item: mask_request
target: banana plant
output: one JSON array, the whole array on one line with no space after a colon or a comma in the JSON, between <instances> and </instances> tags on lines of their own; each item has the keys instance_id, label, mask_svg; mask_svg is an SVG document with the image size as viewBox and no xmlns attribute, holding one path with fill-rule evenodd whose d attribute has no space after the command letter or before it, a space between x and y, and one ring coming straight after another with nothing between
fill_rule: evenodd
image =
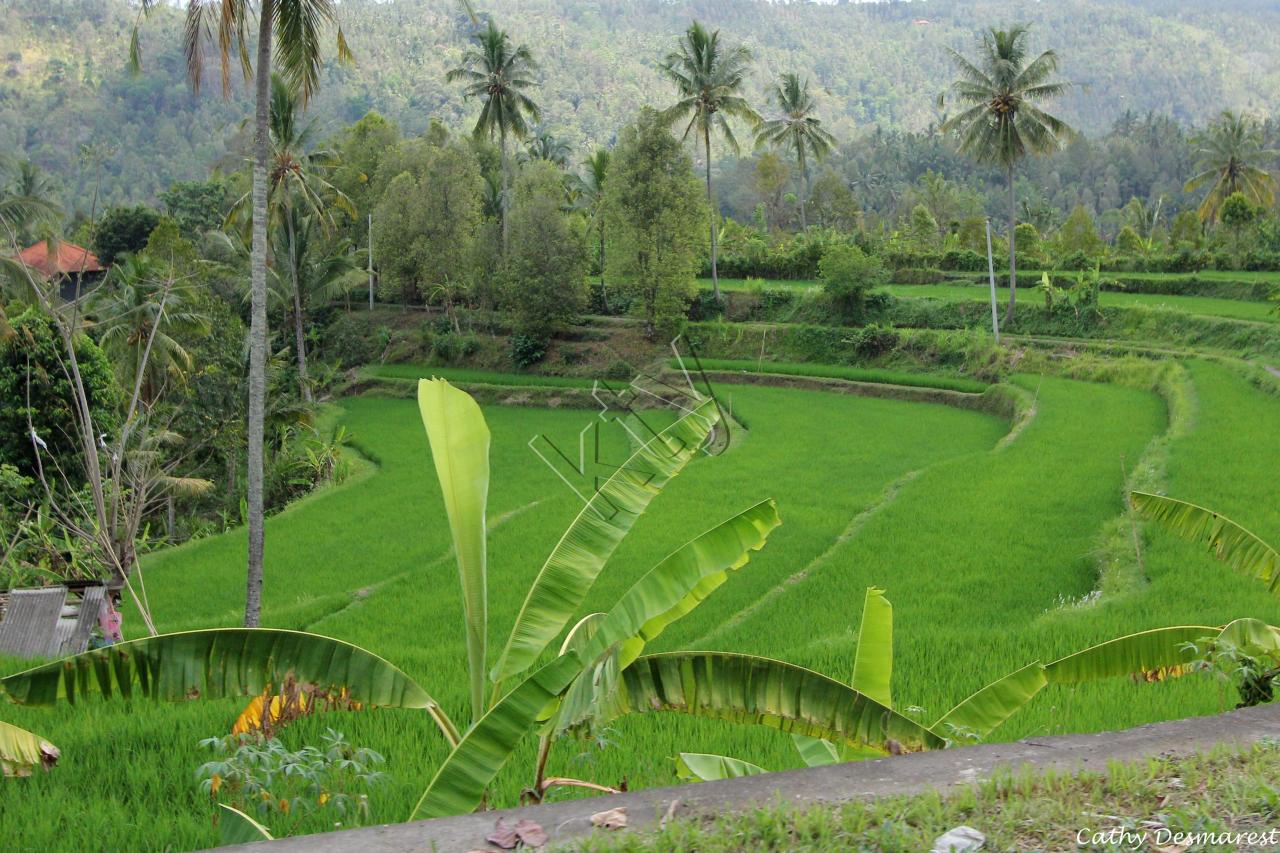
<instances>
[{"instance_id":1,"label":"banana plant","mask_svg":"<svg viewBox=\"0 0 1280 853\"><path fill-rule=\"evenodd\" d=\"M885 724L878 737L852 739L830 736L830 732L790 728L793 743L802 761L810 767L874 758L905 751L940 748L956 737L983 738L1034 695L1045 682L1038 662L989 685L960 703L932 726L925 727L892 711L892 671L893 629L892 606L881 588L869 587L865 593L862 619L859 628L851 681L846 689L860 698L865 707L875 708ZM762 772L757 766L733 757L681 752L677 758L677 774L683 778L707 781ZM657 698L642 695L642 699L652 702Z\"/></svg>"},{"instance_id":2,"label":"banana plant","mask_svg":"<svg viewBox=\"0 0 1280 853\"><path fill-rule=\"evenodd\" d=\"M1167 530L1183 538L1207 547L1214 556L1236 571L1255 578L1264 583L1272 594L1280 594L1280 553L1253 533L1219 513L1207 508L1173 498L1136 491L1130 494L1132 505L1138 514L1159 524Z\"/></svg>"}]
</instances>

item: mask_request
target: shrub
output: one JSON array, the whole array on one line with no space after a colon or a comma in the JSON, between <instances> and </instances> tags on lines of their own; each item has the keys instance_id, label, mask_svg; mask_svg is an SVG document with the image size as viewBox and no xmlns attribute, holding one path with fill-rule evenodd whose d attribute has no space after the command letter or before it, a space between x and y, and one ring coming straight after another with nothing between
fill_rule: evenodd
<instances>
[{"instance_id":1,"label":"shrub","mask_svg":"<svg viewBox=\"0 0 1280 853\"><path fill-rule=\"evenodd\" d=\"M973 250L949 250L943 254L939 264L942 269L946 270L975 272L984 270L988 267L986 257Z\"/></svg>"},{"instance_id":2,"label":"shrub","mask_svg":"<svg viewBox=\"0 0 1280 853\"><path fill-rule=\"evenodd\" d=\"M375 349L376 342L370 334L369 324L364 319L353 314L340 314L322 330L320 342L320 352L326 358L338 361L346 365L358 365L373 361L381 352Z\"/></svg>"},{"instance_id":3,"label":"shrub","mask_svg":"<svg viewBox=\"0 0 1280 853\"><path fill-rule=\"evenodd\" d=\"M435 335L432 342L432 353L434 357L447 364L456 363L474 354L479 350L480 344L475 335L461 334L453 331L449 331L444 333Z\"/></svg>"},{"instance_id":4,"label":"shrub","mask_svg":"<svg viewBox=\"0 0 1280 853\"><path fill-rule=\"evenodd\" d=\"M517 333L511 337L511 360L516 367L522 369L529 367L543 360L547 353L547 342L543 339L529 334Z\"/></svg>"},{"instance_id":5,"label":"shrub","mask_svg":"<svg viewBox=\"0 0 1280 853\"><path fill-rule=\"evenodd\" d=\"M604 378L612 381L629 382L633 376L633 371L631 365L622 360L614 360L605 371Z\"/></svg>"},{"instance_id":6,"label":"shrub","mask_svg":"<svg viewBox=\"0 0 1280 853\"><path fill-rule=\"evenodd\" d=\"M846 321L859 322L864 318L866 297L868 291L887 282L888 274L878 257L866 254L856 246L849 244L834 244L829 246L819 265L820 275L824 288L834 307Z\"/></svg>"}]
</instances>

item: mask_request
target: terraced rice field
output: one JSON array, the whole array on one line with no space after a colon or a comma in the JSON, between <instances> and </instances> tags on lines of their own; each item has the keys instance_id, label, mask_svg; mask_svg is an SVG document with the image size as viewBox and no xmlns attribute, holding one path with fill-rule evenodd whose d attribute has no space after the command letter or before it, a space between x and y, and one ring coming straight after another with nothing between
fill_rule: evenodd
<instances>
[{"instance_id":1,"label":"terraced rice field","mask_svg":"<svg viewBox=\"0 0 1280 853\"><path fill-rule=\"evenodd\" d=\"M848 679L864 587L883 586L895 607L895 707L922 707L930 720L983 684L1024 664L1141 628L1252 616L1280 622L1280 605L1257 585L1233 576L1192 548L1151 532L1144 552L1144 574L1123 591L1083 604L1098 582L1096 550L1102 528L1122 511L1123 478L1169 423L1162 399L1148 391L1028 375L1014 380L1037 397L1037 414L1012 442L1003 442L1010 424L993 416L935 405L784 389L734 386L723 390L751 430L737 433L727 454L697 461L654 502L596 584L583 613L610 603L642 572L689 537L762 498L775 497L784 521L764 550L692 614L663 633L653 650L699 647L746 651L782 658ZM345 400L343 423L376 469L304 500L268 522L264 625L315 630L365 646L402 666L460 719L466 703L459 597L440 497L413 401L368 397ZM196 787L200 739L226 731L239 709L237 701L159 705L139 701L129 705L95 703L53 711L9 709L5 718L46 735L64 750L57 772L29 779L22 797L0 797L0 825L22 828L6 840L13 849L48 849L72 822L93 847L146 829L148 844L186 849L214 844L211 800ZM525 446L539 432L574 450L588 412L488 407L492 435L490 643L500 645L532 577L577 508L577 498ZM1280 539L1280 511L1271 500L1280 404L1223 366L1192 364L1197 404L1193 427L1169 448L1169 493L1220 507L1260 533ZM798 764L788 738L773 732L681 717L648 715L616 722L600 742L566 742L553 751L549 772L638 787L673 782L672 756L681 750L727 753L776 769ZM244 534L238 531L149 556L145 562L149 594L162 630L238 624L242 605ZM1219 690L1207 680L1183 679L1154 685L1112 683L1078 691L1045 691L995 736L1104 729L1219 709ZM387 755L389 782L373 795L375 821L404 819L446 751L428 719L412 711L329 714L293 725L283 735L291 746L315 741L328 725ZM529 744L498 780L491 803L512 804L528 778L533 746ZM609 462L627 453L621 433L605 435Z\"/></svg>"},{"instance_id":2,"label":"terraced rice field","mask_svg":"<svg viewBox=\"0 0 1280 853\"><path fill-rule=\"evenodd\" d=\"M1264 322L1275 322L1280 319L1275 303L1209 297L1104 291L1099 295L1102 306L1128 307L1137 306L1169 309L1191 314ZM989 300L989 289L978 285L933 284L929 285L890 285L883 289L897 297L982 301ZM814 280L766 280L720 279L720 287L727 291L744 291L756 286L802 291L821 286ZM1025 280L1020 277L1019 300L1031 304L1042 304L1042 297L1034 289L1039 280L1038 274L1029 274ZM1008 288L997 288L997 295L1002 310L1008 298ZM711 281L705 280L700 283L708 288ZM1243 274L1229 273L1234 277Z\"/></svg>"}]
</instances>

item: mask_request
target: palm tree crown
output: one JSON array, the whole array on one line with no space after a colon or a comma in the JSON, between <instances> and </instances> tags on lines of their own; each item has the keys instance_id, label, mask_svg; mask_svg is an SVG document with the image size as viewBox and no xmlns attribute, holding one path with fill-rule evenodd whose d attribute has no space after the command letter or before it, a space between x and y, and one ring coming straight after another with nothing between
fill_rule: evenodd
<instances>
[{"instance_id":1,"label":"palm tree crown","mask_svg":"<svg viewBox=\"0 0 1280 853\"><path fill-rule=\"evenodd\" d=\"M944 133L956 132L960 151L981 163L999 166L1005 170L1009 197L1008 238L1009 242L1010 294L1006 320L1013 321L1016 303L1016 259L1015 236L1017 205L1013 170L1023 157L1031 153L1049 153L1061 147L1075 133L1065 122L1041 109L1037 102L1062 95L1070 85L1053 79L1058 67L1058 56L1050 49L1031 59L1027 46L1027 26L1015 25L1007 30L991 29L983 33L976 62L972 62L953 50L952 55L961 77L952 85L952 93L966 108L946 121L941 128Z\"/></svg>"},{"instance_id":2,"label":"palm tree crown","mask_svg":"<svg viewBox=\"0 0 1280 853\"><path fill-rule=\"evenodd\" d=\"M704 145L707 194L711 210L711 260L713 287L716 299L720 298L717 267L716 209L712 195L710 142L713 131L718 131L734 153L741 150L728 120L732 117L748 121L753 127L759 125L760 117L741 94L749 71L752 53L744 46L726 47L720 43L719 30L709 32L695 20L661 66L661 70L676 87L678 101L663 112L663 118L673 124L688 119L683 135L686 140L694 130L701 138Z\"/></svg>"},{"instance_id":3,"label":"palm tree crown","mask_svg":"<svg viewBox=\"0 0 1280 853\"><path fill-rule=\"evenodd\" d=\"M474 45L463 54L460 64L446 73L446 82L464 82L463 96L481 98L484 104L473 131L476 138L499 136L503 190L500 197L502 216L502 238L504 251L508 240L509 167L506 140L509 135L521 140L528 135L531 125L541 120L541 110L526 92L536 85L531 75L537 70L537 64L527 46L512 44L510 37L490 20L485 29L476 32L473 38Z\"/></svg>"},{"instance_id":4,"label":"palm tree crown","mask_svg":"<svg viewBox=\"0 0 1280 853\"><path fill-rule=\"evenodd\" d=\"M675 85L680 99L663 113L672 123L689 118L682 137L687 138L693 130L704 136L718 130L734 152L739 152L739 145L728 121L730 117L741 118L755 125L761 118L741 94L749 69L752 53L744 46L726 48L721 44L719 30L709 32L695 20L686 32L674 51L668 54L660 69Z\"/></svg>"},{"instance_id":5,"label":"palm tree crown","mask_svg":"<svg viewBox=\"0 0 1280 853\"><path fill-rule=\"evenodd\" d=\"M1222 203L1233 193L1240 192L1255 204L1268 207L1274 202L1275 178L1258 164L1275 156L1276 152L1264 148L1263 132L1257 122L1245 116L1224 110L1218 121L1196 138L1198 159L1196 166L1197 172L1183 188L1190 193L1208 184L1209 190L1198 211L1202 221L1217 219Z\"/></svg>"},{"instance_id":6,"label":"palm tree crown","mask_svg":"<svg viewBox=\"0 0 1280 853\"><path fill-rule=\"evenodd\" d=\"M770 94L781 112L780 117L763 122L758 130L756 140L758 145L766 144L792 148L805 184L804 195L800 200L801 226L807 227L805 204L809 191L808 155L819 161L836 146L836 139L821 126L821 120L816 117L816 100L810 93L807 79L803 80L795 73L783 73Z\"/></svg>"},{"instance_id":7,"label":"palm tree crown","mask_svg":"<svg viewBox=\"0 0 1280 853\"><path fill-rule=\"evenodd\" d=\"M1036 102L1063 95L1070 84L1051 79L1058 69L1058 58L1054 51L1047 50L1028 62L1027 27L1019 25L1006 30L993 29L983 34L977 63L970 61L957 52L951 51L961 76L951 89L960 102L970 106L943 124L943 130L958 132L960 151L983 163L1012 168L1028 153L1049 153L1061 147L1074 133L1066 123L1038 107Z\"/></svg>"}]
</instances>

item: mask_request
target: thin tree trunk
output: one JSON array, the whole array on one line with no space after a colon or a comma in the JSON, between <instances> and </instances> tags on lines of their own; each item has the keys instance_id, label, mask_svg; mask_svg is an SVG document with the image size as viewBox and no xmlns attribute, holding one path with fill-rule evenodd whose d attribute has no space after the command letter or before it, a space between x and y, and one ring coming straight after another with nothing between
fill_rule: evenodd
<instances>
[{"instance_id":1,"label":"thin tree trunk","mask_svg":"<svg viewBox=\"0 0 1280 853\"><path fill-rule=\"evenodd\" d=\"M599 239L599 255L600 277L602 306L606 315L609 313L605 275L605 228L602 211L598 211L599 221L598 227Z\"/></svg>"},{"instance_id":2,"label":"thin tree trunk","mask_svg":"<svg viewBox=\"0 0 1280 853\"><path fill-rule=\"evenodd\" d=\"M1016 216L1016 198L1013 169L1011 165L1007 171L1009 199L1009 230L1008 234L1009 244L1010 294L1006 317L1006 324L1012 323L1015 317L1016 303Z\"/></svg>"},{"instance_id":3,"label":"thin tree trunk","mask_svg":"<svg viewBox=\"0 0 1280 853\"><path fill-rule=\"evenodd\" d=\"M301 262L297 249L297 241L291 211L286 211L290 244L289 253L291 271L296 359L298 368L300 390L304 403L313 404L313 396L308 377L305 344L304 317L299 276L299 266Z\"/></svg>"},{"instance_id":4,"label":"thin tree trunk","mask_svg":"<svg viewBox=\"0 0 1280 853\"><path fill-rule=\"evenodd\" d=\"M717 259L718 255L717 240L717 215L712 193L710 140L709 123L704 127L704 149L706 157L705 169L707 196L709 205L710 227L711 270L712 276L714 297L717 302L722 301L718 281Z\"/></svg>"},{"instance_id":5,"label":"thin tree trunk","mask_svg":"<svg viewBox=\"0 0 1280 853\"><path fill-rule=\"evenodd\" d=\"M802 232L807 230L807 225L806 206L810 191L810 177L804 150L803 145L799 145L797 149L799 163L803 180L803 193L799 204Z\"/></svg>"},{"instance_id":6,"label":"thin tree trunk","mask_svg":"<svg viewBox=\"0 0 1280 853\"><path fill-rule=\"evenodd\" d=\"M508 185L509 181L508 170L508 159L505 128L500 128L500 155L501 183L500 210L502 221L502 243L503 255L506 255L508 244Z\"/></svg>"},{"instance_id":7,"label":"thin tree trunk","mask_svg":"<svg viewBox=\"0 0 1280 853\"><path fill-rule=\"evenodd\" d=\"M275 0L261 0L255 78L256 98L252 197L253 209L251 265L251 304L249 344L249 391L247 429L247 485L248 541L245 620L245 627L257 627L260 623L264 554L264 451L267 337L267 222L271 54Z\"/></svg>"}]
</instances>

